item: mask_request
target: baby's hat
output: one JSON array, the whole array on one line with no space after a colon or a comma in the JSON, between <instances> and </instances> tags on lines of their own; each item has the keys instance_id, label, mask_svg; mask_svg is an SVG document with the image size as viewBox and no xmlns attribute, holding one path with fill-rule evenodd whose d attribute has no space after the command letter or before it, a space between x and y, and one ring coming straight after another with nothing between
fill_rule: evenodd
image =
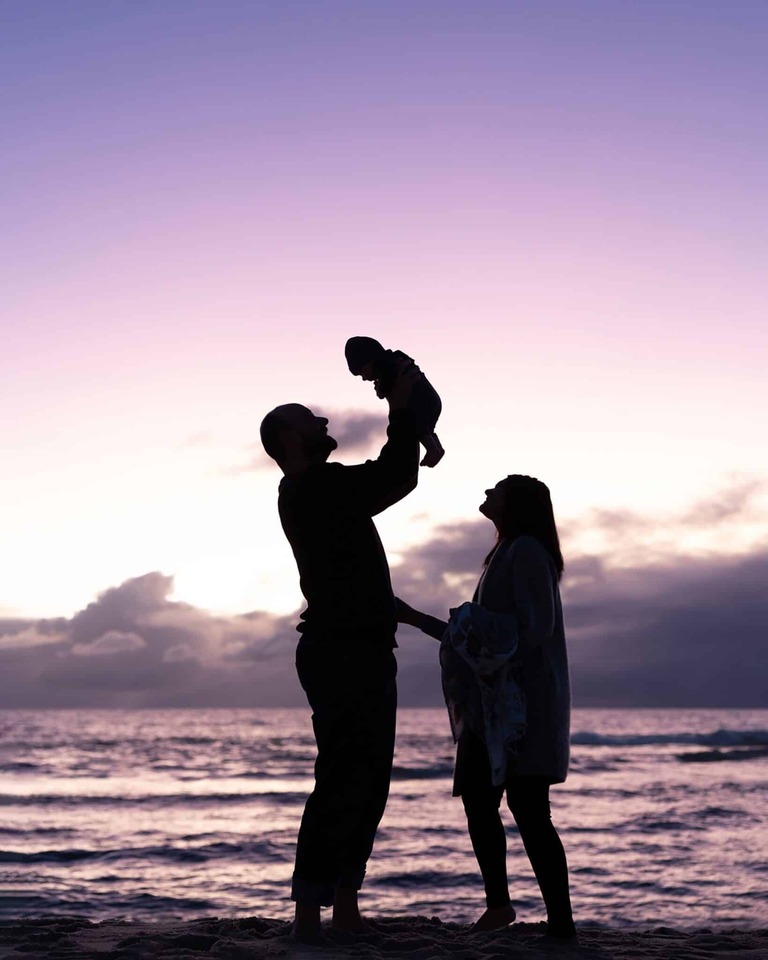
<instances>
[{"instance_id":1,"label":"baby's hat","mask_svg":"<svg viewBox=\"0 0 768 960\"><path fill-rule=\"evenodd\" d=\"M375 363L385 352L383 346L373 338L359 336L348 339L345 346L345 356L351 373L357 375L365 364L372 361Z\"/></svg>"}]
</instances>

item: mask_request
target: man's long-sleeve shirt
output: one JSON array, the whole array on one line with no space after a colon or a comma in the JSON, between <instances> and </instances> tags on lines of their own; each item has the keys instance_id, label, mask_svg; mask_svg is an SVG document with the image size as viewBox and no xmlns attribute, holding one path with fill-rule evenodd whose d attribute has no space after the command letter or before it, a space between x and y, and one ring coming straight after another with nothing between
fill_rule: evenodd
<instances>
[{"instance_id":1,"label":"man's long-sleeve shirt","mask_svg":"<svg viewBox=\"0 0 768 960\"><path fill-rule=\"evenodd\" d=\"M301 473L284 477L280 484L278 506L282 525L297 562L302 592L307 602L298 630L326 641L350 639L356 634L355 642L364 642L367 634L374 642L384 636L392 643L397 624L395 605L386 557L372 517L399 500L416 487L420 447L407 412L397 411L389 415L388 438L377 459L353 466L331 463L316 464Z\"/></svg>"}]
</instances>

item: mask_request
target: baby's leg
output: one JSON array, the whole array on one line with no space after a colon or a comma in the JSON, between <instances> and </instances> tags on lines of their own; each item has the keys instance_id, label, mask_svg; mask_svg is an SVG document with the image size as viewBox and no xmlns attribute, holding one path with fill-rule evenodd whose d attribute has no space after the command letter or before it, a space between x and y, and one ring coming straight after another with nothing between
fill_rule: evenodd
<instances>
[{"instance_id":1,"label":"baby's leg","mask_svg":"<svg viewBox=\"0 0 768 960\"><path fill-rule=\"evenodd\" d=\"M421 466L434 467L441 460L445 452L436 434L431 432L430 434L422 435L419 439L425 449L425 454L421 462Z\"/></svg>"}]
</instances>

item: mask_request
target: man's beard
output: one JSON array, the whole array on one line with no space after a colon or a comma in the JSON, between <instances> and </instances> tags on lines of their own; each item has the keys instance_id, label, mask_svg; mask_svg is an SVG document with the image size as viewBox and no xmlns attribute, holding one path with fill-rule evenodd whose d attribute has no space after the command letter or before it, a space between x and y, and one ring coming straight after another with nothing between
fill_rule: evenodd
<instances>
[{"instance_id":1,"label":"man's beard","mask_svg":"<svg viewBox=\"0 0 768 960\"><path fill-rule=\"evenodd\" d=\"M307 444L306 451L309 458L316 462L322 462L326 460L332 451L336 449L338 445L335 439L328 435L324 435L312 441Z\"/></svg>"}]
</instances>

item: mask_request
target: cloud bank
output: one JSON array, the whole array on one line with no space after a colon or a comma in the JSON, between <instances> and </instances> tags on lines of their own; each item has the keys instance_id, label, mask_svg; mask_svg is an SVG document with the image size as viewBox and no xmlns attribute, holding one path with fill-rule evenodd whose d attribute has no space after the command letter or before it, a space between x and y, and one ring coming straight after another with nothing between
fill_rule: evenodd
<instances>
[{"instance_id":1,"label":"cloud bank","mask_svg":"<svg viewBox=\"0 0 768 960\"><path fill-rule=\"evenodd\" d=\"M300 701L301 691L293 675L294 619L256 612L230 617L216 616L187 604L170 601L173 578L153 571L102 592L95 601L69 619L0 621L0 703L13 707L123 706L128 707L191 706L271 706Z\"/></svg>"},{"instance_id":2,"label":"cloud bank","mask_svg":"<svg viewBox=\"0 0 768 960\"><path fill-rule=\"evenodd\" d=\"M643 547L643 538L658 535L658 525L630 512L597 512L562 529L567 564L563 592L575 706L768 706L768 537L739 552L723 552L735 524L751 524L757 531L764 519L758 500L765 487L745 486L665 521L664 530L678 539L709 534L713 549L695 552ZM225 618L172 599L173 578L154 571L107 589L74 617L36 620L6 616L0 620L0 703L9 707L293 706L306 703L294 673L297 614L281 618L261 610ZM477 519L438 527L427 541L412 549L392 573L396 592L413 605L445 618L448 608L470 598L492 538L488 521ZM409 706L442 704L435 641L408 627L398 632L400 701ZM605 544L600 554L571 549L586 528ZM353 436L367 437L365 423L350 429Z\"/></svg>"},{"instance_id":3,"label":"cloud bank","mask_svg":"<svg viewBox=\"0 0 768 960\"><path fill-rule=\"evenodd\" d=\"M768 541L764 500L768 485L764 480L744 480L674 516L653 519L628 511L595 511L575 523L560 526L567 566L562 589L575 706L723 706L768 707ZM394 576L399 593L411 604L441 616L459 601L470 598L492 540L488 523L480 520L440 527L428 542L413 550ZM432 670L428 662L414 662L408 682L416 692ZM575 546L586 531L600 546L600 553L580 552ZM739 541L751 544L738 552L725 552ZM696 544L696 551L680 549L679 544Z\"/></svg>"}]
</instances>

